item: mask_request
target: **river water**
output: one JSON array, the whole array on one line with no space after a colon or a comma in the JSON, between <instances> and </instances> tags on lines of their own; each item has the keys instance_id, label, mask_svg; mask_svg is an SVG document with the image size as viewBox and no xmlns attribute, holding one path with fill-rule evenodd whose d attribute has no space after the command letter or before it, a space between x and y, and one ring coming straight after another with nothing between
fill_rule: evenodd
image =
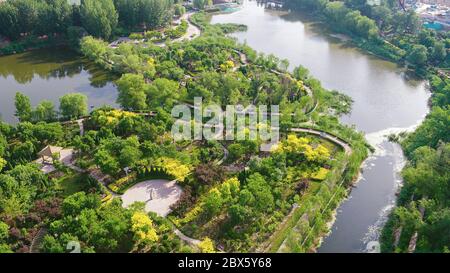
<instances>
[{"instance_id":1,"label":"river water","mask_svg":"<svg viewBox=\"0 0 450 273\"><path fill-rule=\"evenodd\" d=\"M65 48L52 48L32 51L20 54L0 57L0 112L2 120L11 123L16 123L14 100L15 93L19 91L30 97L31 103L34 106L44 99L54 101L56 108L59 104L59 97L67 93L76 92L85 94L88 98L88 104L95 107L105 105L116 106L117 91L110 76L91 63L81 59L80 56Z\"/></svg>"},{"instance_id":2,"label":"river water","mask_svg":"<svg viewBox=\"0 0 450 273\"><path fill-rule=\"evenodd\" d=\"M337 90L350 96L354 101L352 112L348 115L342 117L341 121L347 124L355 125L357 130L364 132L368 141L376 148L376 152L364 163L362 173L357 186L339 208L330 234L325 238L318 252L364 252L369 242L378 240L379 232L395 202L395 194L401 182L399 172L405 163L400 146L387 142L388 134L412 129L422 121L428 111L427 102L430 95L425 82L411 78L404 69L394 64L366 54L355 48L347 46L340 40L331 36L318 24L313 22L304 15L266 10L254 1L245 1L241 10L231 14L222 14L213 16L212 23L236 23L248 25L248 31L232 34L241 42L246 43L257 51L267 54L273 54L280 58L288 59L292 68L300 64L308 68L313 76L321 81L325 88Z\"/></svg>"}]
</instances>

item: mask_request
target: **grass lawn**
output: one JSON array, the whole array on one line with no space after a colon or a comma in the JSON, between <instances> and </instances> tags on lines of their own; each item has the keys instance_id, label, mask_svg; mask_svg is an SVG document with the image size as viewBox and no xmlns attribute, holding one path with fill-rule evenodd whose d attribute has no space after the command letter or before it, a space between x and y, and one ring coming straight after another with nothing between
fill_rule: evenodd
<instances>
[{"instance_id":1,"label":"grass lawn","mask_svg":"<svg viewBox=\"0 0 450 273\"><path fill-rule=\"evenodd\" d=\"M64 197L71 195L77 192L84 191L88 189L89 189L88 176L89 175L70 172L60 178L56 181L56 189L61 190Z\"/></svg>"}]
</instances>

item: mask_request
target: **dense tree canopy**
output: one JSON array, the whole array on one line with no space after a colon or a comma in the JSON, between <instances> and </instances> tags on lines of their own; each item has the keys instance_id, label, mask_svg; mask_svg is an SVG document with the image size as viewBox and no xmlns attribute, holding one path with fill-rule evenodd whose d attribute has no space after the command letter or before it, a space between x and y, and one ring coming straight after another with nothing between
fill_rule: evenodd
<instances>
[{"instance_id":1,"label":"dense tree canopy","mask_svg":"<svg viewBox=\"0 0 450 273\"><path fill-rule=\"evenodd\" d=\"M7 1L0 6L0 34L1 34L14 39L19 38L21 34L34 34L41 35L55 33L62 33L66 31L67 27L72 24L72 8L67 0L55 0L51 1L47 0L17 0L13 1Z\"/></svg>"},{"instance_id":2,"label":"dense tree canopy","mask_svg":"<svg viewBox=\"0 0 450 273\"><path fill-rule=\"evenodd\" d=\"M158 27L162 26L166 24L171 20L173 0L115 0L114 2L117 9L119 13L119 21L126 26L130 28L135 27L141 25L146 25L152 28Z\"/></svg>"},{"instance_id":3,"label":"dense tree canopy","mask_svg":"<svg viewBox=\"0 0 450 273\"><path fill-rule=\"evenodd\" d=\"M112 0L83 0L81 7L81 20L84 27L91 34L96 37L101 37L107 39L112 35L114 30L117 25L118 21L118 16L114 4Z\"/></svg>"},{"instance_id":4,"label":"dense tree canopy","mask_svg":"<svg viewBox=\"0 0 450 273\"><path fill-rule=\"evenodd\" d=\"M75 40L81 38L85 31L94 36L106 39L111 38L116 31L119 24L130 29L137 27L150 28L157 28L168 24L172 19L172 15L175 10L179 15L183 13L183 7L179 5L175 9L172 0L89 0L81 1L81 6L74 4L70 4L71 1L63 0L8 0L0 5L0 35L6 36L13 40L29 35L39 35L68 34L68 39L77 38L70 42L77 47L77 43Z\"/></svg>"}]
</instances>

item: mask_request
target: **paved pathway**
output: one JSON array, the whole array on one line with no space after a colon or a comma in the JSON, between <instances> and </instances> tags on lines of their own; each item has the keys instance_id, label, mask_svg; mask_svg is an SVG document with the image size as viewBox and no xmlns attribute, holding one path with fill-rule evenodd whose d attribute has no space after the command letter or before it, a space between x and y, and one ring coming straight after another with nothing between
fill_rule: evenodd
<instances>
[{"instance_id":1,"label":"paved pathway","mask_svg":"<svg viewBox=\"0 0 450 273\"><path fill-rule=\"evenodd\" d=\"M183 234L181 231L174 227L174 233L182 240L186 242L191 245L196 246L198 246L201 241L200 240L191 238Z\"/></svg>"},{"instance_id":2,"label":"paved pathway","mask_svg":"<svg viewBox=\"0 0 450 273\"><path fill-rule=\"evenodd\" d=\"M344 149L346 154L349 155L352 153L352 149L350 145L346 142L342 140L337 137L322 131L308 128L292 128L291 131L294 132L302 132L306 133L320 136L320 137L328 140L340 146Z\"/></svg>"},{"instance_id":3,"label":"paved pathway","mask_svg":"<svg viewBox=\"0 0 450 273\"><path fill-rule=\"evenodd\" d=\"M177 20L177 23L181 23L181 20L184 20L188 22L188 28L186 34L181 37L177 39L172 40L172 42L177 42L185 40L191 40L196 38L201 35L201 31L196 25L192 24L191 20L191 16L195 13L193 12L189 12L191 13L186 13L180 17L181 18Z\"/></svg>"},{"instance_id":4,"label":"paved pathway","mask_svg":"<svg viewBox=\"0 0 450 273\"><path fill-rule=\"evenodd\" d=\"M191 17L194 13L195 12L190 12L183 15L178 19L174 21L174 23L179 24L183 20L187 21L188 25L186 32L182 37L171 40L170 42L180 42L182 41L195 39L201 35L201 31L200 28L195 25L191 22ZM144 41L144 39L140 40L135 40L131 39L128 37L121 37L116 40L110 43L109 46L111 48L116 48L122 43L136 43L134 44L140 43ZM164 47L166 46L165 42L160 42L162 43L155 43L155 45L160 47Z\"/></svg>"},{"instance_id":5,"label":"paved pathway","mask_svg":"<svg viewBox=\"0 0 450 273\"><path fill-rule=\"evenodd\" d=\"M80 131L80 135L83 136L84 134L84 119L80 119L76 120L76 121L79 126Z\"/></svg>"}]
</instances>

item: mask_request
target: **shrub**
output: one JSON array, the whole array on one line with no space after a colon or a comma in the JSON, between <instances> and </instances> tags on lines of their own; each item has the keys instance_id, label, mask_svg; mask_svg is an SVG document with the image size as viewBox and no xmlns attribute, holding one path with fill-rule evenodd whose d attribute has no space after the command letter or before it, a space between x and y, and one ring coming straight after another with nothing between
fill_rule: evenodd
<instances>
[{"instance_id":1,"label":"shrub","mask_svg":"<svg viewBox=\"0 0 450 273\"><path fill-rule=\"evenodd\" d=\"M144 35L140 33L133 33L129 35L129 38L133 40L140 40L144 38Z\"/></svg>"}]
</instances>

